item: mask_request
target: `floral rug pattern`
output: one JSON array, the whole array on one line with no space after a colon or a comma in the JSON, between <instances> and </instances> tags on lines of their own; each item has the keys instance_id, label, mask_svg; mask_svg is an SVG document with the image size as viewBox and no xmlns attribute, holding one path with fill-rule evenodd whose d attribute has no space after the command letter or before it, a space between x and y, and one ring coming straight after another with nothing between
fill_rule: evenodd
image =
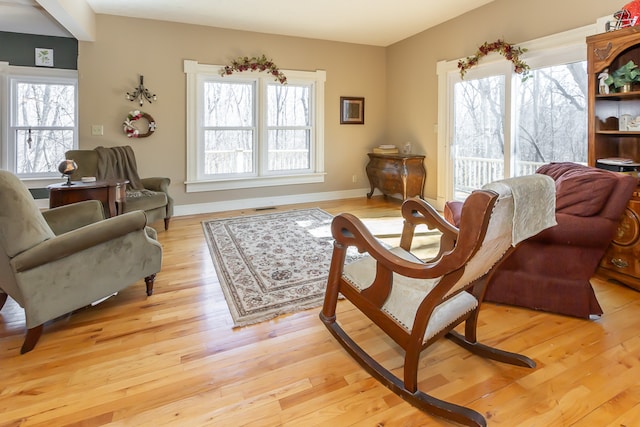
<instances>
[{"instance_id":1,"label":"floral rug pattern","mask_svg":"<svg viewBox=\"0 0 640 427\"><path fill-rule=\"evenodd\" d=\"M332 253L333 243L330 227L333 216L318 208L314 208L205 221L202 224L215 268L236 327L262 322L280 315L322 305Z\"/></svg>"}]
</instances>

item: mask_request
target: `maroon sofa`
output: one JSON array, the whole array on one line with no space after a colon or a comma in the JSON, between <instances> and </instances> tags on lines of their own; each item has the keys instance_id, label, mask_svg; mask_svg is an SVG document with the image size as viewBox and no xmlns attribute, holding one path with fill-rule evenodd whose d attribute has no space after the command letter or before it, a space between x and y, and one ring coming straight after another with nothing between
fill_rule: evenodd
<instances>
[{"instance_id":1,"label":"maroon sofa","mask_svg":"<svg viewBox=\"0 0 640 427\"><path fill-rule=\"evenodd\" d=\"M568 162L547 164L535 171L552 177L556 183L556 219L558 224L521 243L504 261L497 269L487 287L486 301L518 306L579 317L587 318L591 315L601 315L602 311L589 280L594 274L615 233L622 214L638 182L638 178ZM447 202L444 213L447 220L455 226L458 222L462 202Z\"/></svg>"}]
</instances>

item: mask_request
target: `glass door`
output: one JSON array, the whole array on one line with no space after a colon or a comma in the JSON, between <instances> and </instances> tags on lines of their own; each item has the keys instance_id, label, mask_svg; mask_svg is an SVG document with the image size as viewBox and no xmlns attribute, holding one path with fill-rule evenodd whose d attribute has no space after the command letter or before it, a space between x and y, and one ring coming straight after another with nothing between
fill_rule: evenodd
<instances>
[{"instance_id":1,"label":"glass door","mask_svg":"<svg viewBox=\"0 0 640 427\"><path fill-rule=\"evenodd\" d=\"M464 200L474 190L487 183L501 179L505 177L505 111L506 107L505 96L505 75L495 75L487 77L456 82L453 89L453 133L451 154L453 167L453 196L455 200Z\"/></svg>"}]
</instances>

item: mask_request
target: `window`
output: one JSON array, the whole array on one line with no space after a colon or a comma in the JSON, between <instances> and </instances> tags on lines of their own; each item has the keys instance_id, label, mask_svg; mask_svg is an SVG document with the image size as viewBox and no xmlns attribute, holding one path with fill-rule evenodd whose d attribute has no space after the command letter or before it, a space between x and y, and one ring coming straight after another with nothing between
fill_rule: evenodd
<instances>
[{"instance_id":1,"label":"window","mask_svg":"<svg viewBox=\"0 0 640 427\"><path fill-rule=\"evenodd\" d=\"M9 107L4 110L3 121L8 124L6 133L2 134L2 166L22 178L58 178L60 174L57 169L58 164L65 158L65 151L77 148L77 75L76 71L58 70L43 70L20 67L4 67L3 103Z\"/></svg>"},{"instance_id":2,"label":"window","mask_svg":"<svg viewBox=\"0 0 640 427\"><path fill-rule=\"evenodd\" d=\"M316 182L324 182L323 134L324 88L325 73L321 71L312 72L284 71L289 84L281 85L269 73L249 72L220 76L219 72L224 67L198 64L194 61L185 61L185 72L187 76L187 168L188 172L187 191L205 191Z\"/></svg>"},{"instance_id":3,"label":"window","mask_svg":"<svg viewBox=\"0 0 640 427\"><path fill-rule=\"evenodd\" d=\"M524 81L512 69L512 64L499 55L487 56L488 62L476 65L461 81L457 68L457 60L439 64L440 86L448 94L445 101L440 100L440 107L449 111L450 125L443 141L451 141L450 146L444 150L445 177L444 199L464 200L470 192L489 182L508 177L532 174L541 164L563 161L587 163L587 80L585 38L594 29L587 27L523 44L530 51L523 58L531 66L531 77Z\"/></svg>"}]
</instances>

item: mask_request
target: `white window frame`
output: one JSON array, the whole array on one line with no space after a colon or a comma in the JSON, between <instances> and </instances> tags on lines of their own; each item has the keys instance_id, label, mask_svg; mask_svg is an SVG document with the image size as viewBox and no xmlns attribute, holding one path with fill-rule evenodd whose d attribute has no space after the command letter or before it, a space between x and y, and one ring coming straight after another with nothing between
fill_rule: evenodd
<instances>
[{"instance_id":1,"label":"white window frame","mask_svg":"<svg viewBox=\"0 0 640 427\"><path fill-rule=\"evenodd\" d=\"M79 120L78 113L79 109L78 102L78 70L55 69L13 66L5 62L0 62L0 129L0 167L16 173L16 157L15 134L11 114L15 108L13 92L13 82L17 80L22 81L32 81L50 84L58 84L73 85L75 90L75 120L73 130L73 149L78 149L78 126ZM20 175L21 179L27 181L46 181L55 182L60 180L60 175L57 171L47 174Z\"/></svg>"},{"instance_id":2,"label":"white window frame","mask_svg":"<svg viewBox=\"0 0 640 427\"><path fill-rule=\"evenodd\" d=\"M312 118L312 140L310 169L305 171L287 171L267 172L259 167L264 161L259 157L264 155L260 146L266 146L266 120L257 119L257 147L261 154L256 153L256 173L250 176L244 175L228 176L213 179L204 175L202 157L203 142L204 134L202 130L204 121L202 92L203 82L226 79L244 82L255 81L258 88L257 94L265 94L266 86L273 82L273 76L267 73L248 72L221 77L220 73L224 66L203 64L190 60L184 60L184 68L187 84L187 121L186 125L187 153L187 179L185 183L187 192L197 192L262 187L325 182L324 164L324 84L326 80L326 72L322 70L312 72L289 70L282 70L290 84L311 85L311 96L314 108L314 114ZM256 98L259 112L265 111L266 96Z\"/></svg>"},{"instance_id":3,"label":"white window frame","mask_svg":"<svg viewBox=\"0 0 640 427\"><path fill-rule=\"evenodd\" d=\"M453 146L453 132L454 128L453 119L453 99L454 85L462 80L457 66L458 60L442 61L437 63L438 86L438 157L437 204L442 207L446 201L453 199L453 157L451 153ZM523 60L533 69L587 60L586 45L586 37L595 34L597 30L597 25L593 24L520 44L517 45L529 50L521 56ZM465 79L472 79L491 74L498 74L497 69L504 70L507 79L505 90L517 95L521 77L513 72L512 64L497 53L491 53L482 59L478 65L467 72ZM507 116L504 121L505 125L505 174L509 169L514 133L512 129L516 122L514 107L511 101L515 95L507 95L505 110Z\"/></svg>"}]
</instances>

